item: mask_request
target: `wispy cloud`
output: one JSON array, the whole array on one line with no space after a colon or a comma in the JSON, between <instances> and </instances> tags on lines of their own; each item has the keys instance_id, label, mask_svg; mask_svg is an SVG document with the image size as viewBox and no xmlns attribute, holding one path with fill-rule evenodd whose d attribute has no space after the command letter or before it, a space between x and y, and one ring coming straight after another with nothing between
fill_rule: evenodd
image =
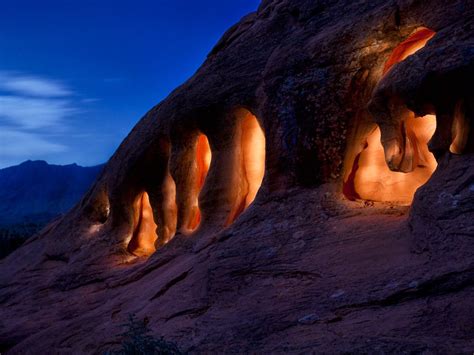
<instances>
[{"instance_id":1,"label":"wispy cloud","mask_svg":"<svg viewBox=\"0 0 474 355\"><path fill-rule=\"evenodd\" d=\"M101 101L100 99L96 98L85 98L80 101L87 104L91 103L95 103Z\"/></svg>"},{"instance_id":2,"label":"wispy cloud","mask_svg":"<svg viewBox=\"0 0 474 355\"><path fill-rule=\"evenodd\" d=\"M14 96L0 96L0 123L7 123L26 129L34 129L51 127L63 124L66 117L76 111L67 100L63 100L44 98L37 98Z\"/></svg>"},{"instance_id":3,"label":"wispy cloud","mask_svg":"<svg viewBox=\"0 0 474 355\"><path fill-rule=\"evenodd\" d=\"M64 152L69 148L65 145L58 143L57 138L50 133L68 131L68 118L79 111L73 103L73 91L59 81L20 73L0 71L0 166L15 164L28 159L43 159L46 155Z\"/></svg>"},{"instance_id":4,"label":"wispy cloud","mask_svg":"<svg viewBox=\"0 0 474 355\"><path fill-rule=\"evenodd\" d=\"M66 146L48 141L48 140L33 133L28 133L20 131L7 129L2 129L0 132L0 140L2 143L0 146L0 156L20 157L24 156L39 157L43 154L50 153L62 152L68 149Z\"/></svg>"},{"instance_id":5,"label":"wispy cloud","mask_svg":"<svg viewBox=\"0 0 474 355\"><path fill-rule=\"evenodd\" d=\"M45 97L60 97L69 96L74 93L65 86L65 85L58 81L30 75L16 74L12 72L1 71L0 74L0 89L6 91L12 92L12 93L24 96Z\"/></svg>"}]
</instances>

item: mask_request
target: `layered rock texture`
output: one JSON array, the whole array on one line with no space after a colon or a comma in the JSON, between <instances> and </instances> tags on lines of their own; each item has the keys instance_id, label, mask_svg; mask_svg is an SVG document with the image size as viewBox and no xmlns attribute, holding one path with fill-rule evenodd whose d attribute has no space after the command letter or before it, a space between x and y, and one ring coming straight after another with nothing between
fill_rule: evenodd
<instances>
[{"instance_id":1,"label":"layered rock texture","mask_svg":"<svg viewBox=\"0 0 474 355\"><path fill-rule=\"evenodd\" d=\"M330 1L296 0L264 0L256 13L250 14L225 33L196 74L145 115L115 153L96 182L75 208L1 263L0 336L3 349L13 353L100 353L120 346L121 325L131 313L147 321L154 334L176 342L182 350L193 353L234 352L325 352L379 352L473 353L474 345L474 204L473 132L474 4L467 0ZM415 192L405 192L412 183L425 184ZM406 183L408 173L417 178Z\"/></svg>"}]
</instances>

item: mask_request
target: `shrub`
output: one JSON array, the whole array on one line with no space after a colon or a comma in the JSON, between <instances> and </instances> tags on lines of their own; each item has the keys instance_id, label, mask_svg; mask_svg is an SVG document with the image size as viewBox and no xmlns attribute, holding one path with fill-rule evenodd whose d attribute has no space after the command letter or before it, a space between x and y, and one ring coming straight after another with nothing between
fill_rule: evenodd
<instances>
[{"instance_id":1,"label":"shrub","mask_svg":"<svg viewBox=\"0 0 474 355\"><path fill-rule=\"evenodd\" d=\"M20 223L22 224L6 225L0 225L0 259L4 258L18 248L29 238L41 230L44 226L44 224L38 223Z\"/></svg>"},{"instance_id":2,"label":"shrub","mask_svg":"<svg viewBox=\"0 0 474 355\"><path fill-rule=\"evenodd\" d=\"M142 321L138 320L134 314L130 314L128 322L122 325L126 329L124 333L120 334L123 339L122 344L122 349L109 353L110 354L133 355L149 355L147 354L156 355L174 355L183 354L179 349L175 343L167 341L162 337L158 339L154 338L150 333L152 333L148 326L148 322L146 318Z\"/></svg>"}]
</instances>

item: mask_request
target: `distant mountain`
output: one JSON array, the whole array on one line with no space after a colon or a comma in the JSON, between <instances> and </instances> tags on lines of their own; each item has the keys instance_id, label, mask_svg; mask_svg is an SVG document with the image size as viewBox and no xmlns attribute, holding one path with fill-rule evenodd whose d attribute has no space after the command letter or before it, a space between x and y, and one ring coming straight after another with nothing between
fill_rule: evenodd
<instances>
[{"instance_id":1,"label":"distant mountain","mask_svg":"<svg viewBox=\"0 0 474 355\"><path fill-rule=\"evenodd\" d=\"M19 165L0 169L0 226L30 223L45 224L53 218L67 211L77 202L90 186L102 169L103 165L91 167L82 167L75 164L62 166L58 165L51 165L44 161L27 161Z\"/></svg>"}]
</instances>

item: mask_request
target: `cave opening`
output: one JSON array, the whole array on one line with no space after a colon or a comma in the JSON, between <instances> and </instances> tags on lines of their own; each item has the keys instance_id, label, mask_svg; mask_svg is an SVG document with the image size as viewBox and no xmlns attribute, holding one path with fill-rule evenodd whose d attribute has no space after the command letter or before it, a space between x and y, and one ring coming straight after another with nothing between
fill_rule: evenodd
<instances>
[{"instance_id":1,"label":"cave opening","mask_svg":"<svg viewBox=\"0 0 474 355\"><path fill-rule=\"evenodd\" d=\"M127 248L129 252L137 256L148 256L167 243L174 237L178 228L178 215L180 211L177 201L177 185L170 171L168 163L157 185L152 187L153 195L149 195L149 191L141 191L132 203L133 215L133 232ZM181 206L181 218L180 231L186 234L194 232L199 226L201 219L201 213L199 207L199 194L204 185L211 161L212 156L209 142L206 136L200 133L196 137L195 144L192 149L190 171L185 172L186 178L185 182L186 204Z\"/></svg>"},{"instance_id":2,"label":"cave opening","mask_svg":"<svg viewBox=\"0 0 474 355\"><path fill-rule=\"evenodd\" d=\"M391 171L386 162L384 150L380 142L381 134L379 127L375 127L366 138L362 151L356 155L352 169L344 185L344 195L353 201L357 199L384 202L396 202L408 205L412 201L414 194L419 187L427 182L437 165L436 159L428 149L428 142L436 129L436 119L434 115L415 118L412 113L404 122L407 140L405 155L410 154L409 160L413 165L408 172Z\"/></svg>"},{"instance_id":3,"label":"cave opening","mask_svg":"<svg viewBox=\"0 0 474 355\"><path fill-rule=\"evenodd\" d=\"M148 193L144 191L138 195L133 204L133 234L128 245L127 250L131 253L137 256L148 256L155 252L155 243L158 237L156 233L157 225L155 222L153 215L153 211Z\"/></svg>"},{"instance_id":4,"label":"cave opening","mask_svg":"<svg viewBox=\"0 0 474 355\"><path fill-rule=\"evenodd\" d=\"M200 133L196 139L194 173L195 177L193 187L191 191L191 201L192 205L186 222L185 223L185 228L186 232L191 233L195 231L199 227L201 220L201 213L199 205L199 195L204 185L210 166L212 158L212 154L208 138L205 134Z\"/></svg>"},{"instance_id":5,"label":"cave opening","mask_svg":"<svg viewBox=\"0 0 474 355\"><path fill-rule=\"evenodd\" d=\"M436 115L428 115L421 117L416 117L412 111L407 109L402 112L402 123L401 127L404 139L404 153L400 162L395 162L397 166L390 166L392 162L387 162L387 155L391 156L392 152L385 152L381 142L381 133L380 128L369 120L366 121L368 126L361 130L364 134L356 138L356 143L348 149L348 154L351 158L352 162L345 170L343 188L343 194L350 200L366 200L382 202L391 202L403 204L410 204L417 189L427 182L437 166L437 162L434 156L428 149L428 143L436 130ZM383 75L387 74L394 65L402 61L422 48L436 33L426 28L421 28L414 33L396 47L390 55L383 68Z\"/></svg>"},{"instance_id":6,"label":"cave opening","mask_svg":"<svg viewBox=\"0 0 474 355\"><path fill-rule=\"evenodd\" d=\"M237 125L235 135L235 171L236 181L233 187L233 193L235 200L225 225L230 225L254 200L262 183L265 172L265 135L255 115L246 109L242 108L236 111Z\"/></svg>"},{"instance_id":7,"label":"cave opening","mask_svg":"<svg viewBox=\"0 0 474 355\"><path fill-rule=\"evenodd\" d=\"M175 161L180 169L173 170L169 163L159 179L159 187L153 186L149 191L143 190L137 195L132 204L133 211L132 216L133 231L127 247L128 251L138 257L148 256L154 253L156 249L170 241L178 230L181 234L188 235L197 231L202 221L202 214L200 206L200 194L205 185L213 157L209 140L205 134L200 132L192 136L195 141L179 156L183 158ZM249 110L241 108L234 111L236 121L228 151L224 150L221 155L222 168L229 171L216 171L214 179L225 179L220 183L214 180L217 185L217 190L224 187L224 195L227 200L225 226L232 224L239 215L254 201L262 183L265 171L265 135L256 117ZM216 193L211 187L205 194ZM182 163L187 167L184 171ZM207 213L213 213L211 208Z\"/></svg>"},{"instance_id":8,"label":"cave opening","mask_svg":"<svg viewBox=\"0 0 474 355\"><path fill-rule=\"evenodd\" d=\"M177 225L177 215L176 192L176 185L174 180L167 167L167 171L161 185L160 193L161 193L161 207L159 211L160 215L160 222L157 229L159 237L155 246L160 246L166 244L173 238L176 233Z\"/></svg>"},{"instance_id":9,"label":"cave opening","mask_svg":"<svg viewBox=\"0 0 474 355\"><path fill-rule=\"evenodd\" d=\"M461 154L473 151L473 143L471 142L469 147L470 136L472 136L471 126L471 122L469 121L467 111L472 115L472 108L469 110L467 102L468 100L472 106L472 98L470 99L461 99L455 104L452 126L452 130L451 135L452 141L449 148L450 152L454 154Z\"/></svg>"}]
</instances>

